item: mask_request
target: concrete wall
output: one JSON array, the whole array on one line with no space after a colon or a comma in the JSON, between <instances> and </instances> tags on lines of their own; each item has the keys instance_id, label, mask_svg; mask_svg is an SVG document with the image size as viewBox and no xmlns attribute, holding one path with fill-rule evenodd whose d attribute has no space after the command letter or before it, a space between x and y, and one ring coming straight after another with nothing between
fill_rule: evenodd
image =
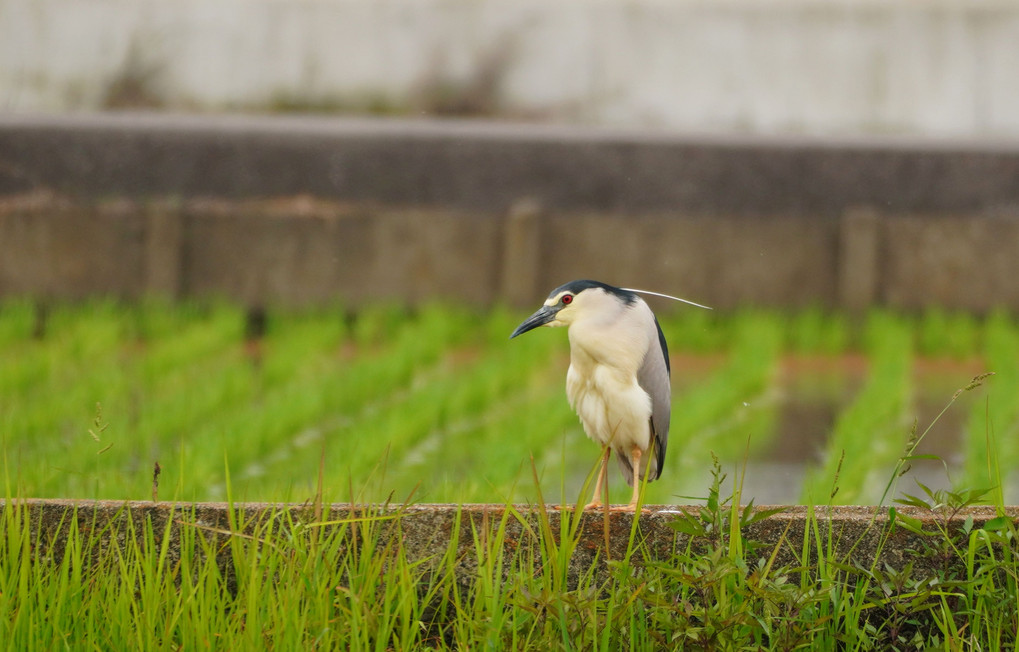
<instances>
[{"instance_id":1,"label":"concrete wall","mask_svg":"<svg viewBox=\"0 0 1019 652\"><path fill-rule=\"evenodd\" d=\"M59 111L144 106L207 111L297 108L365 112L493 115L594 125L651 126L687 131L832 134L1019 135L1019 7L1009 0L632 0L313 0L89 0L0 0L0 111Z\"/></svg>"},{"instance_id":2,"label":"concrete wall","mask_svg":"<svg viewBox=\"0 0 1019 652\"><path fill-rule=\"evenodd\" d=\"M169 296L228 296L252 305L306 305L340 300L353 304L387 298L411 302L440 297L484 305L503 299L517 305L531 306L554 286L574 278L593 277L624 285L675 293L723 309L749 305L787 307L818 305L859 309L876 304L916 310L936 305L980 312L1000 305L1019 311L1019 255L1019 221L990 218L922 217L876 220L850 214L837 220L714 218L674 214L624 216L588 213L535 215L521 220L515 210L502 215L328 204L307 215L299 206L269 212L249 203L154 203L116 202L99 206L41 205L30 197L26 202L6 201L0 209L0 294L71 298L106 294L134 298L151 293Z\"/></svg>"},{"instance_id":3,"label":"concrete wall","mask_svg":"<svg viewBox=\"0 0 1019 652\"><path fill-rule=\"evenodd\" d=\"M243 534L265 536L270 532L265 523L323 522L337 528L349 518L385 518L398 531L406 558L426 569L441 563L454 533L459 533L456 569L462 582L471 583L478 563L475 533L505 542L505 552L512 554L525 550L539 558L548 550L542 544L542 519L548 519L548 530L558 537L563 511L551 505L544 509L519 505L507 516L507 506L490 504L385 506L326 504L319 519L310 504L222 503L194 503L93 501L28 499L5 502L0 509L18 510L32 527L34 550L47 551L59 560L69 544L65 537L70 521L76 521L80 549L99 553L107 548L92 538L143 536L150 525L156 542L162 541L167 527L172 528L166 553L170 567L181 559L179 528L195 527L210 541L208 546L194 546L194 550L229 550L228 540L237 523L244 523ZM913 577L926 577L944 572L946 560L934 555L909 554L942 543L941 534L926 538L900 527L890 528L887 508L839 506L826 509L792 506L758 520L741 530L744 537L763 546L756 553L761 559L773 556L774 568L795 566L801 560L803 541L814 537L809 528L816 527L816 545L849 564L902 570L907 563L913 565ZM684 550L691 538L669 525L682 514L682 506L645 505L643 513L585 511L579 518L576 542L568 561L569 582L590 572L600 576L608 567L607 561L623 559L629 547L636 517L640 534L632 563L668 562L678 550ZM968 507L944 516L933 511L897 505L896 513L918 521L924 531L937 532L942 529L956 536L965 527L979 528L998 515L992 506ZM233 578L232 560L227 553L216 557L225 578ZM1019 508L1005 507L1005 517L1019 519Z\"/></svg>"},{"instance_id":4,"label":"concrete wall","mask_svg":"<svg viewBox=\"0 0 1019 652\"><path fill-rule=\"evenodd\" d=\"M472 123L447 123L165 116L97 116L62 118L0 118L0 293L74 297L103 293L134 297L151 292L176 296L228 295L252 304L304 304L334 300L456 298L483 305L499 299L530 306L551 288L570 279L588 277L681 295L722 309L744 305L865 307L873 303L913 309L936 305L983 311L1000 305L1019 310L1019 148L975 142L934 146L903 141L691 140L554 128L530 129Z\"/></svg>"}]
</instances>

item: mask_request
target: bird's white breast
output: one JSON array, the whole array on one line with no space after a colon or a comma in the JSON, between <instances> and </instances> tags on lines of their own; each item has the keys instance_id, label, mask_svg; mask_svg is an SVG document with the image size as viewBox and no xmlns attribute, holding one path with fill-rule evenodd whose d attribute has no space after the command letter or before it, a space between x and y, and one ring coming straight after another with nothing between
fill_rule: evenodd
<instances>
[{"instance_id":1,"label":"bird's white breast","mask_svg":"<svg viewBox=\"0 0 1019 652\"><path fill-rule=\"evenodd\" d=\"M606 444L628 455L634 444L647 451L650 441L651 398L638 384L637 373L649 345L644 329L627 328L626 320L629 314L623 313L614 320L595 324L576 323L570 326L571 364L567 374L567 395L571 405L577 413L589 437L602 444ZM642 302L629 310L649 310Z\"/></svg>"}]
</instances>

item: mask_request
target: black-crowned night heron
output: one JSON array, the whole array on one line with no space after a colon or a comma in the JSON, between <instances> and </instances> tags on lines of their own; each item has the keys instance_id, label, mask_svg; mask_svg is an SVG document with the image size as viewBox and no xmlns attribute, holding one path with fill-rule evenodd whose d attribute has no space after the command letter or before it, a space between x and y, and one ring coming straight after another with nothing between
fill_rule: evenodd
<instances>
[{"instance_id":1,"label":"black-crowned night heron","mask_svg":"<svg viewBox=\"0 0 1019 652\"><path fill-rule=\"evenodd\" d=\"M567 398L579 417L588 436L604 447L593 498L586 508L601 507L609 455L615 451L624 478L633 489L631 503L618 509L633 510L638 503L641 479L652 481L660 476L667 446L671 405L670 365L666 340L654 314L637 292L652 294L691 303L685 300L649 292L620 288L590 280L578 280L563 285L551 291L543 306L517 327L510 337L514 337L540 326L568 326L571 360L566 381Z\"/></svg>"}]
</instances>

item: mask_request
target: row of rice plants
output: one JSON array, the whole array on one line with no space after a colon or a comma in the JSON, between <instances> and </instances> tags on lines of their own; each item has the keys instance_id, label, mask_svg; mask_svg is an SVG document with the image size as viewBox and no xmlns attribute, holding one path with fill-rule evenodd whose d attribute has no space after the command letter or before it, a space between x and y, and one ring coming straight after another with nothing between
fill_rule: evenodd
<instances>
[{"instance_id":1,"label":"row of rice plants","mask_svg":"<svg viewBox=\"0 0 1019 652\"><path fill-rule=\"evenodd\" d=\"M962 465L960 485L975 489L993 489L1007 493L1006 498L1013 503L1019 500L1016 490L1019 486L1014 469L1019 468L1019 367L1019 328L1007 314L999 311L991 314L983 326L983 354L986 368L995 374L986 380L986 400L973 402L963 443L966 453ZM1005 482L999 487L998 478Z\"/></svg>"},{"instance_id":2,"label":"row of rice plants","mask_svg":"<svg viewBox=\"0 0 1019 652\"><path fill-rule=\"evenodd\" d=\"M477 334L486 332L486 320L475 315L428 309L410 321L403 320L387 344L362 346L351 360L325 356L327 363L294 370L296 377L274 392L263 391L255 406L235 405L236 415L221 415L213 425L219 432L197 429L201 440L221 441L238 432L243 439L243 450L230 452L238 490L303 497L308 494L294 491L295 487L307 487L316 480L319 461L323 462L330 486L345 489L349 481L361 486L392 450L397 461L416 449L418 458L432 437L445 444L448 425L470 423L497 404L500 396L518 382L510 366L482 353L491 349ZM370 498L382 499L391 491L405 496L419 484L456 486L457 480L448 478L449 464L442 460L433 466L436 477L390 473L385 492ZM271 335L265 346L263 368L278 367L272 357L286 350L274 347ZM499 325L498 337L504 341L511 323L506 316L486 319ZM206 462L212 475L223 457L212 455ZM482 449L475 443L462 447L474 456ZM467 322L482 329L465 328ZM450 450L457 450L455 436ZM530 373L523 364L516 367ZM214 487L222 492L222 483Z\"/></svg>"},{"instance_id":3,"label":"row of rice plants","mask_svg":"<svg viewBox=\"0 0 1019 652\"><path fill-rule=\"evenodd\" d=\"M709 481L711 452L726 462L737 463L768 444L775 434L774 421L776 406L775 375L783 341L783 322L777 314L764 312L749 312L735 316L731 322L725 364L674 397L669 445L665 469L668 474L648 491L648 500L667 503L682 502L681 497L693 495ZM672 338L678 346L683 347L682 338ZM666 322L665 328L671 330L672 322Z\"/></svg>"},{"instance_id":4,"label":"row of rice plants","mask_svg":"<svg viewBox=\"0 0 1019 652\"><path fill-rule=\"evenodd\" d=\"M514 355L506 340L515 319L502 311L485 317L475 316L463 330L478 333L466 347L448 354L442 363L425 375L419 375L412 385L377 409L363 411L336 432L327 449L328 458L356 478L375 466L390 452L392 470L386 482L400 497L418 489L421 499L478 499L483 495L491 496L492 487L507 486L518 470L519 462L507 466L507 447L525 440L533 432L498 431L493 425L508 404L526 410L531 407L514 398L522 388L529 387L537 368ZM546 360L554 342L537 338L526 345L530 354Z\"/></svg>"},{"instance_id":5,"label":"row of rice plants","mask_svg":"<svg viewBox=\"0 0 1019 652\"><path fill-rule=\"evenodd\" d=\"M185 334L201 333L199 351L177 358L200 366L197 372L180 377L178 369L165 364L149 365L146 353L152 351L156 360L165 347L137 339L129 327L135 316L129 309L113 309L105 302L65 308L50 313L43 339L24 341L25 348L49 351L54 365L35 388L6 403L7 451L24 471L35 469L35 478L24 477L36 484L41 495L47 495L46 487L52 483L73 495L90 495L99 482L110 491L123 492L125 475L150 476L154 442L149 426L148 400L156 388L180 387L185 396L177 407L189 415L211 412L244 369L238 356L221 355L222 347L236 347L243 322L241 311L224 305L210 310L196 324L197 329L183 329ZM165 408L173 403L159 405L159 419L174 419L175 412ZM178 349L196 341L168 333ZM175 392L161 390L160 395L172 402ZM231 383L216 382L226 377ZM147 479L140 486L149 487Z\"/></svg>"},{"instance_id":6,"label":"row of rice plants","mask_svg":"<svg viewBox=\"0 0 1019 652\"><path fill-rule=\"evenodd\" d=\"M77 477L88 485L101 473L105 495L146 495L152 460L171 460L179 454L186 458L190 473L204 471L221 478L224 449L240 465L264 450L263 434L270 432L278 440L281 421L289 427L312 407L312 422L335 410L359 409L366 399L388 392L445 351L450 339L422 338L422 331L445 319L445 311L433 310L414 322L402 321L394 339L396 346L387 352L372 351L369 359L356 353L348 363L361 369L344 376L347 365L340 364L335 351L319 352L320 372L332 371L333 376L279 373L275 355L267 354L269 373L262 375L244 352L242 311L220 306L183 324L180 332L164 332L165 339L125 340L118 349L105 346L103 355L83 355L84 349L64 346L69 329L78 341L100 332L95 323L109 331L124 324L109 323L105 310L88 305L66 310L80 316L66 321L93 325L90 330L53 325L42 341L25 340L25 345L49 352L54 367L28 393L5 395L4 424L10 455L37 463L17 465L22 468L40 467L31 482L37 495L48 495L50 482L65 487L70 479L74 495L90 495L89 486L78 486L72 481ZM316 328L335 331L335 319L323 319ZM363 322L383 328L370 309ZM98 401L103 407L103 415L91 423ZM199 472L198 487L209 485ZM109 343L112 338L95 336L96 341ZM446 328L453 337L460 329ZM323 395L330 387L339 391ZM209 497L203 491L194 497ZM307 331L300 338L307 343Z\"/></svg>"},{"instance_id":7,"label":"row of rice plants","mask_svg":"<svg viewBox=\"0 0 1019 652\"><path fill-rule=\"evenodd\" d=\"M839 416L826 445L822 463L808 472L802 491L802 500L812 503L873 504L881 498L885 487L881 480L888 478L896 462L906 451L906 444L910 434L910 407L912 347L912 330L908 322L889 313L877 312L870 315L864 331L864 346L870 367L865 384L853 401Z\"/></svg>"},{"instance_id":8,"label":"row of rice plants","mask_svg":"<svg viewBox=\"0 0 1019 652\"><path fill-rule=\"evenodd\" d=\"M307 488L315 482L325 439L327 469L335 470L357 466L362 433L347 430L365 415L380 415L423 375L428 376L433 368L442 364L444 354L461 342L465 332L456 325L460 316L435 308L426 308L411 319L389 320L392 310L368 311L362 316L365 323L371 323L378 328L351 336L365 343L345 353L337 348L334 336L315 336L324 349L307 353L312 360L298 367L283 361L295 345L270 336L265 344L261 367L248 366L256 382L251 393L241 400L222 407L215 418L196 424L186 438L212 445L213 450L192 449L188 451L188 468L200 467L203 474L221 479L212 485L214 495L222 496L224 455L213 452L218 443L229 442L228 460L236 475L239 491L301 499L307 496ZM333 317L328 318L319 327L336 333ZM289 366L295 373L282 373ZM303 328L292 334L298 338Z\"/></svg>"},{"instance_id":9,"label":"row of rice plants","mask_svg":"<svg viewBox=\"0 0 1019 652\"><path fill-rule=\"evenodd\" d=\"M0 391L13 398L20 399L39 391L47 393L62 392L80 386L82 376L91 364L101 364L113 355L123 338L120 320L121 314L112 303L105 302L95 304L92 309L84 313L64 307L57 307L50 311L46 320L48 335L46 343L32 341L28 333L22 338L23 344L5 347L2 361L7 372L0 379ZM12 311L4 310L3 322L13 322L9 331L24 325L25 310ZM65 363L72 359L79 365L71 367Z\"/></svg>"}]
</instances>

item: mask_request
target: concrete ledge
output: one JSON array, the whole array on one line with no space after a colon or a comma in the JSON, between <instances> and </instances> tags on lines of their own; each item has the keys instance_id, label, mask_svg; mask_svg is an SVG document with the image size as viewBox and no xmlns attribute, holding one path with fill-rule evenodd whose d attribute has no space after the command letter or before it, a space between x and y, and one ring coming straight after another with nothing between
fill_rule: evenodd
<instances>
[{"instance_id":1,"label":"concrete ledge","mask_svg":"<svg viewBox=\"0 0 1019 652\"><path fill-rule=\"evenodd\" d=\"M492 533L505 520L505 548L508 553L526 547L540 556L539 510L531 506L515 506L508 516L506 505L416 505L405 507L340 504L325 505L318 519L311 505L245 503L233 505L235 521L245 524L241 533L250 535L269 524L273 528L285 526L289 520L305 523L335 521L367 514L396 517L386 522L401 538L409 560L441 559L460 520L458 551L465 582L469 580L474 543L471 529ZM36 551L62 555L69 522L76 519L80 536L86 537L97 531L101 537L124 539L130 531L140 538L149 522L158 542L167 528L197 527L210 538L224 543L232 534L230 506L223 503L176 504L143 502L47 500L31 499L5 503L5 510L20 505L30 516ZM888 508L852 507L816 508L822 549L831 545L837 559L866 568L876 560L897 570L911 561L921 573L943 568L944 558L930 559L910 553L923 549L923 537L898 526L888 534ZM624 557L635 515L624 513L584 512L571 570L580 574L595 564L604 569L605 561ZM808 508L795 505L744 528L744 538L763 544L755 554L767 559L777 545L776 568L797 563L810 522ZM663 561L686 546L688 537L668 525L683 514L681 506L649 506L637 523L648 561ZM929 511L900 507L897 513L920 520L926 529L933 529L935 516L950 532L957 532L969 518L976 529L997 515L992 507L974 507L949 516L938 516ZM558 533L562 513L552 505L546 509L553 533ZM1019 518L1019 506L1006 509L1009 519ZM227 558L218 559L226 575L231 571ZM180 557L172 536L171 557ZM84 549L101 550L102 545ZM879 545L887 533L887 541Z\"/></svg>"},{"instance_id":2,"label":"concrete ledge","mask_svg":"<svg viewBox=\"0 0 1019 652\"><path fill-rule=\"evenodd\" d=\"M884 214L1019 212L1019 141L956 141L935 143L911 139L830 139L681 136L645 131L621 131L456 121L366 120L303 117L197 116L154 114L100 114L63 116L0 115L0 194L45 189L87 197L262 197L305 194L347 201L502 212L521 199L537 200L545 209L560 211L643 212L674 211L705 215L836 217L851 209L872 208Z\"/></svg>"}]
</instances>

